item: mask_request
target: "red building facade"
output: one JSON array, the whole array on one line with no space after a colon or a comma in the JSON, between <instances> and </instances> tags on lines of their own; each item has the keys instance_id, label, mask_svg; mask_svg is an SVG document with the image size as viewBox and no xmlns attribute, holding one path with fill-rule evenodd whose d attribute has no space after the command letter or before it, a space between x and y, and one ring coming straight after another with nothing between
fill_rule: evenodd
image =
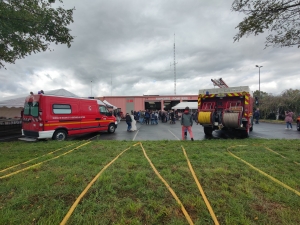
<instances>
[{"instance_id":1,"label":"red building facade","mask_svg":"<svg viewBox=\"0 0 300 225\"><path fill-rule=\"evenodd\" d=\"M145 95L141 96L106 96L96 98L99 99L103 101L105 100L112 104L113 105L121 109L121 111L125 113L130 113L133 109L133 111L146 110L146 109L151 110L167 110L181 102L197 102L198 98L198 95L167 95L169 96L163 95Z\"/></svg>"}]
</instances>

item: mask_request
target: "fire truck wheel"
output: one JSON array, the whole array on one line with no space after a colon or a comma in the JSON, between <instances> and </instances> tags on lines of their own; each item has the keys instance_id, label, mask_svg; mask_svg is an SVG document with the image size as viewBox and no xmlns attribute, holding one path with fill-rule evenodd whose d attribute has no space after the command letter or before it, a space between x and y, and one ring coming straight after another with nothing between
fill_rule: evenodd
<instances>
[{"instance_id":1,"label":"fire truck wheel","mask_svg":"<svg viewBox=\"0 0 300 225\"><path fill-rule=\"evenodd\" d=\"M249 136L250 131L249 133L250 129L248 127L247 129L242 131L243 132L242 135L244 138L248 138Z\"/></svg>"},{"instance_id":2,"label":"fire truck wheel","mask_svg":"<svg viewBox=\"0 0 300 225\"><path fill-rule=\"evenodd\" d=\"M62 130L57 130L54 134L52 139L54 140L61 141L65 140L67 138L67 134L66 131Z\"/></svg>"},{"instance_id":3,"label":"fire truck wheel","mask_svg":"<svg viewBox=\"0 0 300 225\"><path fill-rule=\"evenodd\" d=\"M212 127L204 127L204 131L205 135L209 136L213 136L212 135L213 130Z\"/></svg>"},{"instance_id":4,"label":"fire truck wheel","mask_svg":"<svg viewBox=\"0 0 300 225\"><path fill-rule=\"evenodd\" d=\"M108 132L110 133L114 133L115 131L115 125L114 124L110 124L108 128Z\"/></svg>"},{"instance_id":5,"label":"fire truck wheel","mask_svg":"<svg viewBox=\"0 0 300 225\"><path fill-rule=\"evenodd\" d=\"M297 130L300 131L300 122L297 122Z\"/></svg>"}]
</instances>

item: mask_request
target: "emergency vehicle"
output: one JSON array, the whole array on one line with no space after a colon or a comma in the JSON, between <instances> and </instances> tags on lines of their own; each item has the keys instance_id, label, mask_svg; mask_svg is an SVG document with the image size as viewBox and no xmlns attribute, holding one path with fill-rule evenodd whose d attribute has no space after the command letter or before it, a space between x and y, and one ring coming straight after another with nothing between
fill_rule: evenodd
<instances>
[{"instance_id":1,"label":"emergency vehicle","mask_svg":"<svg viewBox=\"0 0 300 225\"><path fill-rule=\"evenodd\" d=\"M55 140L64 140L69 136L87 133L105 131L110 133L114 133L117 126L116 118L108 110L102 101L95 99L87 99L61 96L41 95L31 95L26 97L24 107L24 111L22 121L22 132L23 138L20 138L20 140L30 141L40 139L47 139L51 138Z\"/></svg>"},{"instance_id":2,"label":"emergency vehicle","mask_svg":"<svg viewBox=\"0 0 300 225\"><path fill-rule=\"evenodd\" d=\"M198 122L204 127L204 133L209 136L211 136L213 131L218 129L224 129L222 130L231 129L238 130L244 138L249 136L249 132L253 130L253 95L248 86L241 86L239 87L229 87L209 89L205 89L199 90L198 101L198 114L197 118Z\"/></svg>"}]
</instances>

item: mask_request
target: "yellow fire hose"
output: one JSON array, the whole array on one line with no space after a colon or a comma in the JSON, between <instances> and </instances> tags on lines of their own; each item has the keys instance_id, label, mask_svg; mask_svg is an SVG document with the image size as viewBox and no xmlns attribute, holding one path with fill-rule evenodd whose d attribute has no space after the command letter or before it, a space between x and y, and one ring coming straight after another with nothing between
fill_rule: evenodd
<instances>
[{"instance_id":1,"label":"yellow fire hose","mask_svg":"<svg viewBox=\"0 0 300 225\"><path fill-rule=\"evenodd\" d=\"M199 112L198 115L198 122L201 124L210 124L212 123L211 118L211 112Z\"/></svg>"}]
</instances>

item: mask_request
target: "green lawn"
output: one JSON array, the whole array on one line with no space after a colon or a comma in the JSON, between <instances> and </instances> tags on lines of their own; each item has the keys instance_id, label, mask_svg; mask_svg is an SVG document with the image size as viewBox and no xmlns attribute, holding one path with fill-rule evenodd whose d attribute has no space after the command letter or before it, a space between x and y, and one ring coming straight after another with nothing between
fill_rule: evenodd
<instances>
[{"instance_id":1,"label":"green lawn","mask_svg":"<svg viewBox=\"0 0 300 225\"><path fill-rule=\"evenodd\" d=\"M35 143L13 142L0 143L0 224L60 224L63 220L69 224L201 224L214 224L214 220L221 224L282 224L295 225L300 223L300 140L274 140L245 139L241 140L210 140L189 142L185 141L145 141L141 142L121 141L67 141L63 142L43 141ZM188 162L192 166L197 182L193 178ZM206 197L206 203L200 193L201 187ZM77 198L78 204L68 213ZM162 179L154 171L158 171ZM184 150L188 158L185 157Z\"/></svg>"}]
</instances>

